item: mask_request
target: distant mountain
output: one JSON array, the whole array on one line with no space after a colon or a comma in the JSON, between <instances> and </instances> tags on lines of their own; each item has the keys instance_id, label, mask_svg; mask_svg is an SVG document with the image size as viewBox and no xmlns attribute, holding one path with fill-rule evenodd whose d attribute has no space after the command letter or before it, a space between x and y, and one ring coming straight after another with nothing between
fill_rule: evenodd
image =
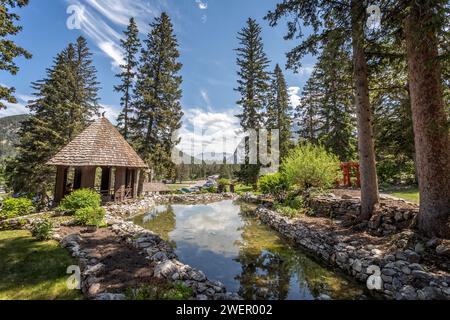
<instances>
[{"instance_id":1,"label":"distant mountain","mask_svg":"<svg viewBox=\"0 0 450 320\"><path fill-rule=\"evenodd\" d=\"M200 164L204 163L207 165L212 165L216 164L219 165L224 163L224 156L227 164L233 164L234 158L233 154L225 153L218 153L210 152L202 153L198 154L194 157L187 153L185 153L179 150L178 161L187 164Z\"/></svg>"},{"instance_id":2,"label":"distant mountain","mask_svg":"<svg viewBox=\"0 0 450 320\"><path fill-rule=\"evenodd\" d=\"M232 159L233 154L218 152L220 153L210 152L207 152L196 155L196 158L201 160L202 159L207 164L223 164L225 157L227 164L229 164L233 162L229 160Z\"/></svg>"},{"instance_id":3,"label":"distant mountain","mask_svg":"<svg viewBox=\"0 0 450 320\"><path fill-rule=\"evenodd\" d=\"M18 132L21 126L21 123L29 117L29 115L15 115L17 116L12 116L0 118L0 160L10 157L15 155L15 149L14 145L18 143Z\"/></svg>"}]
</instances>

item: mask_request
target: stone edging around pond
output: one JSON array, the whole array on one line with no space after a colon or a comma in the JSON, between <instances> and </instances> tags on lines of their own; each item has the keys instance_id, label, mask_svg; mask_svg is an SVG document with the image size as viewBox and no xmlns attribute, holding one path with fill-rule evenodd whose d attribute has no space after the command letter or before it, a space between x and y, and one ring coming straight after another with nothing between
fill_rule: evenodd
<instances>
[{"instance_id":1,"label":"stone edging around pond","mask_svg":"<svg viewBox=\"0 0 450 320\"><path fill-rule=\"evenodd\" d=\"M446 273L438 274L425 271L424 267L419 263L420 257L417 253L411 250L399 251L394 254L386 254L381 248L334 233L328 230L322 230L313 224L304 224L300 221L292 220L266 208L260 206L255 213L262 222L270 226L288 238L293 240L300 246L331 265L337 267L361 282L366 282L368 278L374 274L374 270L378 270L382 281L382 290L372 291L373 296L389 299L402 300L431 300L435 299L444 300L450 300L450 275Z\"/></svg>"},{"instance_id":2,"label":"stone edging around pond","mask_svg":"<svg viewBox=\"0 0 450 320\"><path fill-rule=\"evenodd\" d=\"M193 290L195 300L241 300L240 296L235 293L226 292L225 286L217 281L210 281L204 273L180 262L171 246L157 235L118 216L123 210L128 216L139 213L154 206L172 201L185 202L193 201L195 195L177 196L163 196L156 195L136 201L119 204L112 204L105 207L107 211L107 220L109 227L121 240L124 244L132 246L149 261L149 267L153 267L154 277L172 282L181 282ZM68 249L74 257L78 259L82 273L81 282L83 293L89 298L95 300L124 300L126 295L109 293L91 294L99 286L96 274L102 271L103 265L95 262L90 265L89 254L80 247L81 237L75 233L62 239L58 237L54 240L59 240L62 246ZM198 195L197 202L208 201L215 201L234 198L228 194L220 195L208 195Z\"/></svg>"}]
</instances>

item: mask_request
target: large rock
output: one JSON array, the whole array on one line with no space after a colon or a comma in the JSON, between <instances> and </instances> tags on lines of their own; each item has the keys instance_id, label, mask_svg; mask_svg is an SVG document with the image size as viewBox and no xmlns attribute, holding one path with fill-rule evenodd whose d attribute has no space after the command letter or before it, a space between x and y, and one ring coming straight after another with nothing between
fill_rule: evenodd
<instances>
[{"instance_id":1,"label":"large rock","mask_svg":"<svg viewBox=\"0 0 450 320\"><path fill-rule=\"evenodd\" d=\"M98 274L100 272L105 268L105 265L101 263L94 265L88 267L83 273L86 276Z\"/></svg>"},{"instance_id":2,"label":"large rock","mask_svg":"<svg viewBox=\"0 0 450 320\"><path fill-rule=\"evenodd\" d=\"M177 269L178 269L175 263L170 260L167 260L156 265L154 272L155 277L160 278L168 278L178 271Z\"/></svg>"},{"instance_id":3,"label":"large rock","mask_svg":"<svg viewBox=\"0 0 450 320\"><path fill-rule=\"evenodd\" d=\"M414 288L412 286L408 285L404 287L403 287L400 292L401 298L398 300L402 299L407 300L417 300L418 297L416 292Z\"/></svg>"},{"instance_id":4,"label":"large rock","mask_svg":"<svg viewBox=\"0 0 450 320\"><path fill-rule=\"evenodd\" d=\"M441 256L445 256L450 257L450 241L443 241L442 244L438 245L436 248L436 253Z\"/></svg>"},{"instance_id":5,"label":"large rock","mask_svg":"<svg viewBox=\"0 0 450 320\"><path fill-rule=\"evenodd\" d=\"M126 300L126 296L123 294L122 294L103 293L96 296L95 296L94 300L111 301L115 300L117 301L122 300Z\"/></svg>"}]
</instances>

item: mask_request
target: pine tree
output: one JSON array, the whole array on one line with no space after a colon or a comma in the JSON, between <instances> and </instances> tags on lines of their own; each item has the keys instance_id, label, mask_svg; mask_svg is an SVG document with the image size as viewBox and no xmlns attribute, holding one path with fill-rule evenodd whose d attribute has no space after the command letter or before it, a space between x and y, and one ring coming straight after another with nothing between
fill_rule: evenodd
<instances>
[{"instance_id":1,"label":"pine tree","mask_svg":"<svg viewBox=\"0 0 450 320\"><path fill-rule=\"evenodd\" d=\"M182 112L180 102L182 95L181 87L182 77L178 74L183 65L177 60L180 56L178 49L178 43L169 16L163 12L151 25L151 31L145 41L145 46L142 51L142 64L138 71L138 78L134 92L135 98L133 106L135 113L135 118L133 122L133 135L132 140L139 153L155 171L158 175L173 178L175 173L175 166L171 160L172 149L177 145L179 141L172 141L172 136L181 126Z\"/></svg>"},{"instance_id":2,"label":"pine tree","mask_svg":"<svg viewBox=\"0 0 450 320\"><path fill-rule=\"evenodd\" d=\"M309 142L316 144L321 144L326 147L329 151L337 155L344 162L352 160L355 156L356 147L355 126L354 120L355 114L353 105L351 60L348 53L348 49L339 44L339 49L335 48L336 43L326 43L310 77L303 91L303 97L300 105L297 110L297 114L301 115L300 132Z\"/></svg>"},{"instance_id":3,"label":"pine tree","mask_svg":"<svg viewBox=\"0 0 450 320\"><path fill-rule=\"evenodd\" d=\"M268 98L270 76L267 69L270 62L265 53L263 43L261 36L261 28L254 19L249 18L246 26L238 34L238 38L240 46L237 50L237 64L239 68L238 75L239 76L237 90L241 97L237 103L241 106L243 110L241 114L237 115L240 120L241 127L244 131L253 130L257 131L262 128L264 121L264 111L267 106ZM248 141L247 139L246 162L241 168L238 176L241 181L252 185L256 188L257 181L260 170L260 164L250 164L248 154Z\"/></svg>"},{"instance_id":4,"label":"pine tree","mask_svg":"<svg viewBox=\"0 0 450 320\"><path fill-rule=\"evenodd\" d=\"M402 47L389 41L381 40L384 48L390 54L369 60L369 65L371 76L370 82L371 90L371 98L374 111L374 130L377 155L377 169L380 182L393 184L409 182L416 183L414 136L411 109L411 103L409 95L406 61Z\"/></svg>"},{"instance_id":5,"label":"pine tree","mask_svg":"<svg viewBox=\"0 0 450 320\"><path fill-rule=\"evenodd\" d=\"M28 5L28 0L4 0L0 2L0 70L4 70L15 76L18 73L19 69L15 63L14 59L22 56L29 60L32 57L30 53L13 42L9 37L16 35L22 30L22 27L15 24L20 18L16 13L12 13L11 10L17 7L23 7ZM0 109L6 108L5 104L1 102L3 100L10 103L18 103L14 96L15 88L11 87L5 87L0 84Z\"/></svg>"},{"instance_id":6,"label":"pine tree","mask_svg":"<svg viewBox=\"0 0 450 320\"><path fill-rule=\"evenodd\" d=\"M53 168L46 166L46 162L87 126L94 115L98 115L98 105L96 71L90 58L91 54L83 38L79 38L75 44L71 44L55 57L52 68L47 69L47 76L42 80L33 83L34 95L36 99L27 106L32 114L29 119L23 122L19 134L20 138L17 157L7 163L8 179L8 186L16 192L27 192L41 195L43 203L54 184Z\"/></svg>"},{"instance_id":7,"label":"pine tree","mask_svg":"<svg viewBox=\"0 0 450 320\"><path fill-rule=\"evenodd\" d=\"M351 59L347 48L340 44L336 49L335 43L326 44L318 63L316 67L320 75L319 80L323 87L324 94L321 98L321 105L320 112L323 120L319 142L323 145L331 152L335 154L344 162L350 161L355 158L357 139L355 135L356 126L353 120L355 118L354 103L352 85L352 72Z\"/></svg>"},{"instance_id":8,"label":"pine tree","mask_svg":"<svg viewBox=\"0 0 450 320\"><path fill-rule=\"evenodd\" d=\"M121 66L122 72L115 76L121 79L121 84L116 86L115 87L115 91L122 93L121 101L122 111L119 116L117 125L122 135L128 140L128 135L130 122L130 118L132 111L132 100L131 102L134 81L136 76L136 69L138 65L137 55L141 46L139 38L138 39L139 31L134 18L131 18L127 30L124 32L125 38L121 40L121 45L125 53L125 64Z\"/></svg>"},{"instance_id":9,"label":"pine tree","mask_svg":"<svg viewBox=\"0 0 450 320\"><path fill-rule=\"evenodd\" d=\"M253 129L257 130L263 127L263 114L264 110L267 105L267 97L269 86L270 74L266 71L270 62L265 53L261 35L261 28L254 19L249 18L246 26L238 33L238 37L241 47L236 49L238 57L237 64L240 69L238 73L239 78L237 91L241 94L241 99L237 102L243 109L243 113L237 116L241 121L241 126L244 130Z\"/></svg>"},{"instance_id":10,"label":"pine tree","mask_svg":"<svg viewBox=\"0 0 450 320\"><path fill-rule=\"evenodd\" d=\"M295 117L298 127L297 133L299 138L299 142L301 143L306 141L313 144L318 144L319 140L320 121L320 117L319 113L321 105L320 99L321 95L319 91L322 84L317 79L316 70L314 70L303 88L300 103L295 109Z\"/></svg>"},{"instance_id":11,"label":"pine tree","mask_svg":"<svg viewBox=\"0 0 450 320\"><path fill-rule=\"evenodd\" d=\"M285 38L289 39L303 37L300 20L312 28L312 33L299 45L287 54L288 58L288 66L294 70L298 70L301 65L300 61L307 53L316 54L324 42L341 40L346 43L351 43L353 50L353 79L355 86L355 100L358 122L359 157L361 173L361 209L360 220L369 220L379 199L373 136L373 123L369 92L367 59L364 49L365 45L364 30L366 11L365 1L355 0L348 2L305 0L286 0L276 6L275 11L269 12L266 17L272 26L276 25L281 18L287 15L293 15L292 20L288 22L288 33Z\"/></svg>"},{"instance_id":12,"label":"pine tree","mask_svg":"<svg viewBox=\"0 0 450 320\"><path fill-rule=\"evenodd\" d=\"M290 105L286 81L282 70L277 63L273 74L270 88L269 103L267 109L266 118L266 126L267 130L275 129L279 129L280 144L279 142L280 151L279 149L280 163L287 155L289 150L292 145L292 106Z\"/></svg>"}]
</instances>

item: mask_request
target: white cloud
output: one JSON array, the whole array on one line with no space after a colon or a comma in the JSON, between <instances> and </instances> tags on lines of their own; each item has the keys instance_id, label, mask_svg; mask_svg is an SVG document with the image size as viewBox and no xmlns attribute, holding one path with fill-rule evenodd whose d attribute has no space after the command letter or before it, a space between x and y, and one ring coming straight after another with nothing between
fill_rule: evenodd
<instances>
[{"instance_id":1,"label":"white cloud","mask_svg":"<svg viewBox=\"0 0 450 320\"><path fill-rule=\"evenodd\" d=\"M29 109L26 107L29 101L33 100L33 96L24 95L19 93L15 95L17 99L18 102L16 103L3 102L6 106L8 108L4 109L0 109L0 117L4 117L17 115L26 114L30 113Z\"/></svg>"},{"instance_id":2,"label":"white cloud","mask_svg":"<svg viewBox=\"0 0 450 320\"><path fill-rule=\"evenodd\" d=\"M208 4L202 0L195 0L195 1L197 5L200 10L205 11L208 9ZM208 19L208 18L207 14L202 14L201 18L201 22L204 23L206 23Z\"/></svg>"},{"instance_id":3,"label":"white cloud","mask_svg":"<svg viewBox=\"0 0 450 320\"><path fill-rule=\"evenodd\" d=\"M288 93L290 101L291 106L295 108L296 107L300 104L301 99L300 92L300 87L289 87L288 89Z\"/></svg>"},{"instance_id":4,"label":"white cloud","mask_svg":"<svg viewBox=\"0 0 450 320\"><path fill-rule=\"evenodd\" d=\"M239 119L235 117L237 110L232 110L228 112L206 112L197 108L184 110L185 114L183 121L183 126L180 132L181 141L178 148L186 154L197 155L202 153L215 153L217 154L225 152L230 154L234 153L235 149L242 139L242 135L239 123Z\"/></svg>"},{"instance_id":5,"label":"white cloud","mask_svg":"<svg viewBox=\"0 0 450 320\"><path fill-rule=\"evenodd\" d=\"M202 89L203 90L200 90L201 95L204 101L205 102L208 109L209 110L211 110L212 109L211 104L211 102L207 91Z\"/></svg>"},{"instance_id":6,"label":"white cloud","mask_svg":"<svg viewBox=\"0 0 450 320\"><path fill-rule=\"evenodd\" d=\"M307 76L309 77L312 73L314 70L314 66L304 66L306 67L301 67L298 72L299 75L302 76Z\"/></svg>"},{"instance_id":7,"label":"white cloud","mask_svg":"<svg viewBox=\"0 0 450 320\"><path fill-rule=\"evenodd\" d=\"M116 69L123 63L123 51L119 42L122 36L122 31L128 24L131 17L136 19L140 32L144 33L148 31L150 19L158 15L164 6L164 0L153 1L151 5L148 1L138 0L66 0L69 4L78 6L84 9L80 11L80 27L82 32L95 43L104 54L111 59L113 68Z\"/></svg>"},{"instance_id":8,"label":"white cloud","mask_svg":"<svg viewBox=\"0 0 450 320\"><path fill-rule=\"evenodd\" d=\"M199 9L204 10L208 9L208 5L207 3L202 1L203 0L198 0L194 1L196 2L199 8Z\"/></svg>"},{"instance_id":9,"label":"white cloud","mask_svg":"<svg viewBox=\"0 0 450 320\"><path fill-rule=\"evenodd\" d=\"M118 108L110 105L102 104L100 105L103 111L100 112L105 112L105 116L111 123L116 124L119 113Z\"/></svg>"}]
</instances>

